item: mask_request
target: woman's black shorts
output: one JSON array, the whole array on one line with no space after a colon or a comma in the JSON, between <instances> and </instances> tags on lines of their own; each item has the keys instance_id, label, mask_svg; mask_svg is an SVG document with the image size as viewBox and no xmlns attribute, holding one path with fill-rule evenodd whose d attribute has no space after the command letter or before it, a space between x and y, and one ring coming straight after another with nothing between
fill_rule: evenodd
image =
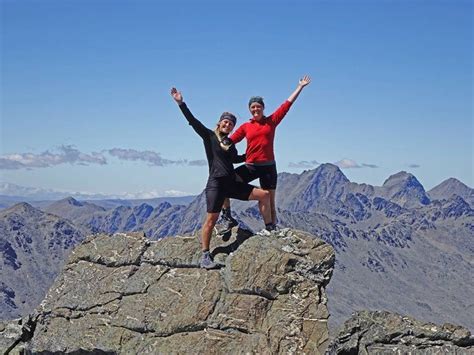
<instances>
[{"instance_id":1,"label":"woman's black shorts","mask_svg":"<svg viewBox=\"0 0 474 355\"><path fill-rule=\"evenodd\" d=\"M261 188L267 190L275 190L277 186L277 175L276 164L268 165L258 165L244 164L235 169L236 175L241 178L244 183L247 183L258 178L259 178Z\"/></svg>"},{"instance_id":2,"label":"woman's black shorts","mask_svg":"<svg viewBox=\"0 0 474 355\"><path fill-rule=\"evenodd\" d=\"M205 189L207 209L207 213L217 213L221 211L223 202L224 202L225 198L232 198L242 200L248 200L252 191L255 187L247 183L239 182L235 180L235 177L229 177L225 177L213 178L209 178Z\"/></svg>"}]
</instances>

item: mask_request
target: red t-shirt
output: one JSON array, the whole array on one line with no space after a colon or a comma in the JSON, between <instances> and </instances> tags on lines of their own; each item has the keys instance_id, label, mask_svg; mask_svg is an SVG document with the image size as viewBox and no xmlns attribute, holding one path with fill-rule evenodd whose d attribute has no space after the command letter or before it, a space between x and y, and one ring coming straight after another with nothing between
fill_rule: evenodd
<instances>
[{"instance_id":1,"label":"red t-shirt","mask_svg":"<svg viewBox=\"0 0 474 355\"><path fill-rule=\"evenodd\" d=\"M273 145L276 126L282 121L292 104L291 102L287 100L273 113L269 117L264 117L259 122L252 118L247 122L241 125L229 138L236 144L244 138L247 138L246 163L261 163L273 161L275 160L274 155Z\"/></svg>"}]
</instances>

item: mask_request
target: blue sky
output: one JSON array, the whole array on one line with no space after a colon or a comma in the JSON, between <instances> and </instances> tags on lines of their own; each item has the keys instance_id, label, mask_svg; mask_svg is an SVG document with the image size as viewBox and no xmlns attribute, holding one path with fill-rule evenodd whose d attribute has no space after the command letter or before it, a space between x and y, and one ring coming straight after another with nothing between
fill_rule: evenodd
<instances>
[{"instance_id":1,"label":"blue sky","mask_svg":"<svg viewBox=\"0 0 474 355\"><path fill-rule=\"evenodd\" d=\"M206 157L200 139L187 124L169 94L172 85L179 88L193 113L209 127L213 127L223 110L234 112L242 123L250 117L247 108L248 97L257 95L265 97L267 115L290 95L302 75L309 74L314 81L302 93L277 131L275 146L278 170L298 173L326 162L338 163L351 181L381 185L388 176L402 170L413 173L428 190L451 176L473 187L472 46L472 1L181 1L177 2L90 0L0 0L2 29L0 181L41 188L132 196L149 196L200 193L207 179L207 165L198 164ZM237 147L243 152L244 142Z\"/></svg>"}]
</instances>

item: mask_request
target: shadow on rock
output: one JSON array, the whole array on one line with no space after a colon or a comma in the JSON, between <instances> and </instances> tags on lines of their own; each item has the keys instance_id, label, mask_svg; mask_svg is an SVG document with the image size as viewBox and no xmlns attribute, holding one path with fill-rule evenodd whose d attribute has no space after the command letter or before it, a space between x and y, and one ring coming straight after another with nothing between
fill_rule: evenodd
<instances>
[{"instance_id":1,"label":"shadow on rock","mask_svg":"<svg viewBox=\"0 0 474 355\"><path fill-rule=\"evenodd\" d=\"M214 257L219 254L224 254L228 255L233 252L237 250L242 243L254 235L254 233L248 230L244 229L238 228L235 233L228 233L228 235L224 235L221 240L225 242L228 241L235 236L235 239L229 244L224 245L220 245L214 248L211 252L212 256Z\"/></svg>"}]
</instances>

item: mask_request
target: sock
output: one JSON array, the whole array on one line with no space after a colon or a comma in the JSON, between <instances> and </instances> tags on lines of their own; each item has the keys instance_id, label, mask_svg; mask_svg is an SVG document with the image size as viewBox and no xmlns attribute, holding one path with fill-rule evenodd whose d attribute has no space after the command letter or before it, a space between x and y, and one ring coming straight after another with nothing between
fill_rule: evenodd
<instances>
[{"instance_id":1,"label":"sock","mask_svg":"<svg viewBox=\"0 0 474 355\"><path fill-rule=\"evenodd\" d=\"M210 255L210 253L208 249L202 251L203 255L207 255L205 254Z\"/></svg>"}]
</instances>

